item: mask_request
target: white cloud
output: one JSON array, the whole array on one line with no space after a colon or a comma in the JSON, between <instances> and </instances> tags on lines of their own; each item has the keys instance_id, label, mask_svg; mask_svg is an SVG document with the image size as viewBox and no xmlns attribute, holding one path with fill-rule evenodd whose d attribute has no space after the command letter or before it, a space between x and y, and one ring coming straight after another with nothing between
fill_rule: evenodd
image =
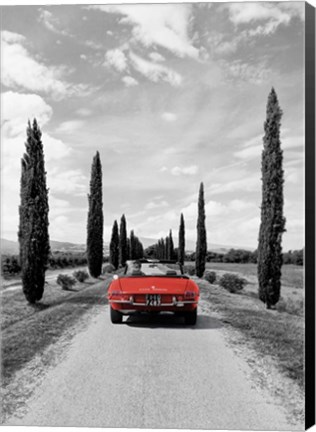
<instances>
[{"instance_id":1,"label":"white cloud","mask_svg":"<svg viewBox=\"0 0 316 432\"><path fill-rule=\"evenodd\" d=\"M51 118L53 111L51 107L45 102L43 98L35 94L25 94L8 91L1 94L2 115L1 124L3 135L9 137L15 136L26 131L28 119L32 121L35 117L42 128Z\"/></svg>"},{"instance_id":2,"label":"white cloud","mask_svg":"<svg viewBox=\"0 0 316 432\"><path fill-rule=\"evenodd\" d=\"M19 34L4 30L4 31L1 32L1 36L2 42L11 43L21 43L25 41L25 37L23 35Z\"/></svg>"},{"instance_id":3,"label":"white cloud","mask_svg":"<svg viewBox=\"0 0 316 432\"><path fill-rule=\"evenodd\" d=\"M121 72L127 69L127 59L123 51L119 49L114 49L106 52L105 57L105 65L109 65L114 67L114 68L120 72Z\"/></svg>"},{"instance_id":4,"label":"white cloud","mask_svg":"<svg viewBox=\"0 0 316 432\"><path fill-rule=\"evenodd\" d=\"M127 87L130 87L135 86L139 84L137 80L130 76L124 76L122 79L122 80Z\"/></svg>"},{"instance_id":5,"label":"white cloud","mask_svg":"<svg viewBox=\"0 0 316 432\"><path fill-rule=\"evenodd\" d=\"M160 62L165 61L165 58L160 54L156 52L153 52L149 54L149 58L153 61L156 62Z\"/></svg>"},{"instance_id":6,"label":"white cloud","mask_svg":"<svg viewBox=\"0 0 316 432\"><path fill-rule=\"evenodd\" d=\"M92 89L87 90L87 86L81 84L77 85L73 85L62 80L66 72L66 68L61 66L47 66L42 62L33 58L27 50L21 43L26 40L23 36L6 32L1 32L2 42L2 69L1 80L4 85L12 89L22 89L34 92L42 92L51 94L57 101L69 95L76 94L85 94Z\"/></svg>"},{"instance_id":7,"label":"white cloud","mask_svg":"<svg viewBox=\"0 0 316 432\"><path fill-rule=\"evenodd\" d=\"M177 166L172 168L171 170L171 174L175 176L184 175L195 175L198 171L198 167L195 165L191 165L193 166L185 167L181 168Z\"/></svg>"},{"instance_id":8,"label":"white cloud","mask_svg":"<svg viewBox=\"0 0 316 432\"><path fill-rule=\"evenodd\" d=\"M145 60L131 52L130 53L130 58L132 62L134 68L140 73L145 76L150 80L154 82L164 81L167 82L173 86L177 86L181 85L182 79L181 75L174 71L166 67L159 64L155 64Z\"/></svg>"},{"instance_id":9,"label":"white cloud","mask_svg":"<svg viewBox=\"0 0 316 432\"><path fill-rule=\"evenodd\" d=\"M168 202L164 200L163 200L156 202L157 201L152 201L147 204L146 203L145 209L147 210L156 209L165 208L169 206Z\"/></svg>"},{"instance_id":10,"label":"white cloud","mask_svg":"<svg viewBox=\"0 0 316 432\"><path fill-rule=\"evenodd\" d=\"M90 116L92 113L93 112L89 109L85 108L81 108L77 110L76 113L81 116L84 117Z\"/></svg>"},{"instance_id":11,"label":"white cloud","mask_svg":"<svg viewBox=\"0 0 316 432\"><path fill-rule=\"evenodd\" d=\"M262 84L269 76L271 72L269 68L265 66L264 62L261 62L255 65L239 60L233 60L235 61L228 62L224 61L220 62L223 68L226 78L230 81L243 81L258 85Z\"/></svg>"},{"instance_id":12,"label":"white cloud","mask_svg":"<svg viewBox=\"0 0 316 432\"><path fill-rule=\"evenodd\" d=\"M40 8L39 11L40 11L39 20L41 22L45 25L46 28L54 33L63 35L64 36L71 36L69 32L59 28L60 24L57 18L50 11L46 10Z\"/></svg>"},{"instance_id":13,"label":"white cloud","mask_svg":"<svg viewBox=\"0 0 316 432\"><path fill-rule=\"evenodd\" d=\"M173 113L169 112L164 112L161 116L163 120L167 121L168 122L173 122L177 120L177 115Z\"/></svg>"},{"instance_id":14,"label":"white cloud","mask_svg":"<svg viewBox=\"0 0 316 432\"><path fill-rule=\"evenodd\" d=\"M261 191L261 174L258 169L258 174L248 175L246 173L244 178L228 181L224 181L221 183L213 184L208 190L211 195L233 192L241 190L241 191L246 192Z\"/></svg>"},{"instance_id":15,"label":"white cloud","mask_svg":"<svg viewBox=\"0 0 316 432\"><path fill-rule=\"evenodd\" d=\"M194 58L198 58L199 53L198 49L193 46L189 36L190 24L192 5L188 4L139 4L135 5L90 6L89 8L98 9L107 13L111 13L123 15L123 18L119 21L123 24L131 24L133 27L133 33L134 39L140 42L147 47L154 45L158 45L167 49L180 57L188 56Z\"/></svg>"},{"instance_id":16,"label":"white cloud","mask_svg":"<svg viewBox=\"0 0 316 432\"><path fill-rule=\"evenodd\" d=\"M76 169L65 171L61 171L54 164L49 171L47 179L47 183L52 193L61 192L65 194L72 194L78 196L85 196L88 192L87 178L82 173L80 169Z\"/></svg>"},{"instance_id":17,"label":"white cloud","mask_svg":"<svg viewBox=\"0 0 316 432\"><path fill-rule=\"evenodd\" d=\"M61 133L65 133L70 134L77 130L81 128L85 125L85 121L83 120L70 120L62 123L56 128L56 132Z\"/></svg>"},{"instance_id":18,"label":"white cloud","mask_svg":"<svg viewBox=\"0 0 316 432\"><path fill-rule=\"evenodd\" d=\"M62 159L71 155L73 151L71 147L60 140L52 137L48 134L43 134L42 138L44 149L45 160L48 162L50 161L54 161Z\"/></svg>"},{"instance_id":19,"label":"white cloud","mask_svg":"<svg viewBox=\"0 0 316 432\"><path fill-rule=\"evenodd\" d=\"M246 24L250 24L254 27L247 33L251 36L260 34L265 35L273 33L281 25L289 25L292 17L296 16L303 19L304 9L303 4L293 4L296 2L289 2L288 6L285 1L282 5L282 3L262 2L247 2L243 3L229 3L225 6L228 10L230 19L235 25ZM259 25L255 24L259 22L261 23Z\"/></svg>"}]
</instances>

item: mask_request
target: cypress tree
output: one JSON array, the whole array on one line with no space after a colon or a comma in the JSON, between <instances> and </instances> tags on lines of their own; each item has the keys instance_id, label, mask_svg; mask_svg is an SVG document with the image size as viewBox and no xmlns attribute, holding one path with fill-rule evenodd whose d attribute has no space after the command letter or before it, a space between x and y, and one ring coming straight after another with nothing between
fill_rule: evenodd
<instances>
[{"instance_id":1,"label":"cypress tree","mask_svg":"<svg viewBox=\"0 0 316 432\"><path fill-rule=\"evenodd\" d=\"M283 216L283 193L284 173L282 168L283 156L280 139L280 129L282 113L275 90L272 88L268 98L266 113L266 120L264 124L264 130L262 160L262 192L261 221L259 233L258 254L258 266L259 298L269 308L277 303L280 297L281 281L282 253L282 249L281 245L282 235L285 230L285 219Z\"/></svg>"},{"instance_id":2,"label":"cypress tree","mask_svg":"<svg viewBox=\"0 0 316 432\"><path fill-rule=\"evenodd\" d=\"M164 259L169 260L170 260L170 245L169 247L170 239L168 235L165 239L165 244Z\"/></svg>"},{"instance_id":3,"label":"cypress tree","mask_svg":"<svg viewBox=\"0 0 316 432\"><path fill-rule=\"evenodd\" d=\"M120 257L119 261L121 266L125 266L126 261L128 258L128 245L127 238L126 223L126 219L124 213L121 218L120 226L119 245Z\"/></svg>"},{"instance_id":4,"label":"cypress tree","mask_svg":"<svg viewBox=\"0 0 316 432\"><path fill-rule=\"evenodd\" d=\"M205 265L207 252L207 244L205 222L205 214L204 191L204 186L202 182L200 185L198 203L198 209L197 232L196 255L195 257L196 273L197 277L202 277L204 273L205 269Z\"/></svg>"},{"instance_id":5,"label":"cypress tree","mask_svg":"<svg viewBox=\"0 0 316 432\"><path fill-rule=\"evenodd\" d=\"M21 161L21 179L19 215L19 228L18 235L19 241L21 269L23 292L28 302L32 304L41 299L44 291L45 277L45 272L47 267L50 248L49 244L48 221L48 214L49 210L48 199L48 190L46 186L46 177L43 147L41 139L42 134L35 118L32 127L29 120L27 131L26 152Z\"/></svg>"},{"instance_id":6,"label":"cypress tree","mask_svg":"<svg viewBox=\"0 0 316 432\"><path fill-rule=\"evenodd\" d=\"M174 245L172 235L172 230L170 230L169 235L169 241L168 248L169 246L168 254L169 258L167 259L172 260L173 260L174 256Z\"/></svg>"},{"instance_id":7,"label":"cypress tree","mask_svg":"<svg viewBox=\"0 0 316 432\"><path fill-rule=\"evenodd\" d=\"M131 229L130 236L130 258L133 259L131 260L136 259L136 247L134 231L132 230Z\"/></svg>"},{"instance_id":8,"label":"cypress tree","mask_svg":"<svg viewBox=\"0 0 316 432\"><path fill-rule=\"evenodd\" d=\"M97 151L92 161L90 185L90 193L88 197L89 208L88 212L87 235L87 258L89 271L92 277L96 277L100 276L102 270L103 254L103 217L102 186L102 169L99 152Z\"/></svg>"},{"instance_id":9,"label":"cypress tree","mask_svg":"<svg viewBox=\"0 0 316 432\"><path fill-rule=\"evenodd\" d=\"M119 233L117 221L115 220L113 224L110 245L110 263L115 267L113 268L117 269L119 265Z\"/></svg>"},{"instance_id":10,"label":"cypress tree","mask_svg":"<svg viewBox=\"0 0 316 432\"><path fill-rule=\"evenodd\" d=\"M181 212L179 231L179 238L178 255L178 259L179 263L183 265L184 264L185 252L185 227L183 214Z\"/></svg>"}]
</instances>

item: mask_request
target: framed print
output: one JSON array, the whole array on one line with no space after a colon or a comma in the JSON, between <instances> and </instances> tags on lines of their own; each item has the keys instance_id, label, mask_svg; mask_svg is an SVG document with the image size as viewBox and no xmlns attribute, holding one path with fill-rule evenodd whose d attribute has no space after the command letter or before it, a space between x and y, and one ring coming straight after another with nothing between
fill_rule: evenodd
<instances>
[{"instance_id":1,"label":"framed print","mask_svg":"<svg viewBox=\"0 0 316 432\"><path fill-rule=\"evenodd\" d=\"M303 1L251 2L116 2L104 4L23 4L1 5L1 425L11 431L14 426L187 430L306 430L315 425L315 8Z\"/></svg>"}]
</instances>

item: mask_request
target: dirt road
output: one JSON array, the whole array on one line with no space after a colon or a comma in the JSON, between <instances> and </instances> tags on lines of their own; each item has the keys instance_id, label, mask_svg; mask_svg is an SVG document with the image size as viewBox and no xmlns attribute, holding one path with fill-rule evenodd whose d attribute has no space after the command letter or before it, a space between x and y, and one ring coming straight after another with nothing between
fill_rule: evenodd
<instances>
[{"instance_id":1,"label":"dirt road","mask_svg":"<svg viewBox=\"0 0 316 432\"><path fill-rule=\"evenodd\" d=\"M251 371L246 363L238 357L228 345L219 321L204 313L202 303L196 327L185 327L180 317L176 319L172 316L136 317L130 318L120 325L110 324L108 305L99 309L88 328L75 336L64 360L56 367L48 372L43 384L37 389L27 406L27 414L22 418L11 417L6 425L72 426L150 428L285 430L299 429L287 422L283 408L276 405L271 396L251 381Z\"/></svg>"}]
</instances>

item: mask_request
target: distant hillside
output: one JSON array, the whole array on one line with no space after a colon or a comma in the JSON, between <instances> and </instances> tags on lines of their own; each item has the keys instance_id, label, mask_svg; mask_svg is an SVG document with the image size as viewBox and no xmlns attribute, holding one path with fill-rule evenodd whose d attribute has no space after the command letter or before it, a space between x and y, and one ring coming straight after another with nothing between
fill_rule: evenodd
<instances>
[{"instance_id":1,"label":"distant hillside","mask_svg":"<svg viewBox=\"0 0 316 432\"><path fill-rule=\"evenodd\" d=\"M242 249L250 251L254 251L254 248L240 246L224 245L209 243L208 246L208 251L220 253L225 253L229 251L231 249ZM142 243L145 249L146 248L154 244L159 240L151 238L139 237L139 239ZM186 240L186 251L189 252L194 252L196 247L196 242L191 240ZM178 239L177 237L173 237L174 245L174 247L178 247Z\"/></svg>"},{"instance_id":2,"label":"distant hillside","mask_svg":"<svg viewBox=\"0 0 316 432\"><path fill-rule=\"evenodd\" d=\"M71 252L86 252L86 244L77 244L69 242L63 242L51 240L50 244L52 251ZM12 241L5 239L1 239L1 254L19 254L19 246L17 241ZM223 245L210 243L208 246L208 251L210 251L224 254L233 248L236 249L242 249L252 251L255 249L253 248L239 246ZM139 237L139 239L142 243L145 248L155 244L158 240L153 238ZM186 252L195 252L195 242L190 240L186 240ZM109 244L107 241L104 245L104 254L108 256L109 250ZM173 238L175 247L179 246L178 245L178 238Z\"/></svg>"},{"instance_id":3,"label":"distant hillside","mask_svg":"<svg viewBox=\"0 0 316 432\"><path fill-rule=\"evenodd\" d=\"M50 243L52 252L53 251L70 252L85 252L86 248L86 244L76 244L68 242L61 242L52 240ZM17 241L12 241L5 239L1 239L0 246L2 255L3 254L18 254L19 252L19 245Z\"/></svg>"}]
</instances>

